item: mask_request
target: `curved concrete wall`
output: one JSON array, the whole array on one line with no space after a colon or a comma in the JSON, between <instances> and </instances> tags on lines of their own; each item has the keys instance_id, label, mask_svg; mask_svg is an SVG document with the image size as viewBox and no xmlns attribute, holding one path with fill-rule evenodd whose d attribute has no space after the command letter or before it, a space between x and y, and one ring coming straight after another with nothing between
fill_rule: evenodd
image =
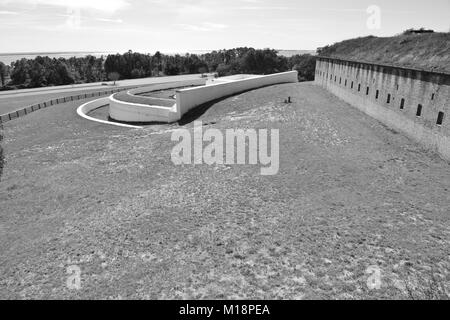
<instances>
[{"instance_id":1,"label":"curved concrete wall","mask_svg":"<svg viewBox=\"0 0 450 320\"><path fill-rule=\"evenodd\" d=\"M261 76L249 75L238 75L226 82L204 86L206 82L206 79L199 79L169 83L158 84L128 91L128 94L134 97L138 94L142 93L192 85L203 86L178 90L176 94L177 98L173 107L166 107L146 104L146 101L152 102L152 98L140 97L141 103L121 101L114 95L110 97L110 117L118 121L131 122L163 122L168 123L175 122L181 119L183 115L190 110L207 102L260 87L277 84L298 82L298 72L296 71Z\"/></svg>"},{"instance_id":2,"label":"curved concrete wall","mask_svg":"<svg viewBox=\"0 0 450 320\"><path fill-rule=\"evenodd\" d=\"M176 104L171 108L159 106L154 106L143 104L125 102L116 100L112 95L109 100L110 113L110 117L115 120L119 121L130 122L161 122L168 123L177 121L177 111Z\"/></svg>"},{"instance_id":3,"label":"curved concrete wall","mask_svg":"<svg viewBox=\"0 0 450 320\"><path fill-rule=\"evenodd\" d=\"M286 83L291 83L298 82L298 71L291 71L288 72L250 78L223 83L209 85L204 87L184 89L177 91L177 110L180 119L186 113L190 110L207 102L249 90L271 85Z\"/></svg>"},{"instance_id":4,"label":"curved concrete wall","mask_svg":"<svg viewBox=\"0 0 450 320\"><path fill-rule=\"evenodd\" d=\"M110 101L110 97L106 97L104 98L103 98L88 102L80 106L77 110L77 114L85 119L96 122L106 124L118 126L122 127L135 128L141 128L141 127L111 122L98 119L88 116L89 113L99 108L104 107L109 105Z\"/></svg>"},{"instance_id":5,"label":"curved concrete wall","mask_svg":"<svg viewBox=\"0 0 450 320\"><path fill-rule=\"evenodd\" d=\"M158 99L155 99L150 97L136 96L139 94L155 91L177 88L185 86L198 86L205 85L207 79L193 79L195 80L190 80L174 82L162 83L130 90L126 93L135 98L139 98L140 103L128 102L117 99L115 94L109 98L110 114L111 118L118 121L129 122L159 122L170 123L179 120L175 100L172 107L167 107L149 104Z\"/></svg>"},{"instance_id":6,"label":"curved concrete wall","mask_svg":"<svg viewBox=\"0 0 450 320\"><path fill-rule=\"evenodd\" d=\"M137 95L149 92L177 88L189 86L204 86L206 83L206 79L195 79L193 80L189 80L174 82L156 84L149 86L142 87L129 90L126 92L130 95Z\"/></svg>"},{"instance_id":7,"label":"curved concrete wall","mask_svg":"<svg viewBox=\"0 0 450 320\"><path fill-rule=\"evenodd\" d=\"M316 83L322 86L340 98L381 122L406 134L428 148L438 153L446 159L450 160L450 75L419 70L336 59L319 57L316 68ZM442 124L438 124L439 113L444 115ZM418 106L422 105L422 113L418 116Z\"/></svg>"}]
</instances>

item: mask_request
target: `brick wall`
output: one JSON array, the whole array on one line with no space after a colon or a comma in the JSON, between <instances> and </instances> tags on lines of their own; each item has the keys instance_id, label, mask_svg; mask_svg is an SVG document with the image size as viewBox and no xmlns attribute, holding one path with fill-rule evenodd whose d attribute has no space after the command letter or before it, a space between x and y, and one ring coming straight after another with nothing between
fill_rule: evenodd
<instances>
[{"instance_id":1,"label":"brick wall","mask_svg":"<svg viewBox=\"0 0 450 320\"><path fill-rule=\"evenodd\" d=\"M333 58L319 57L317 61L315 82L345 101L387 125L400 131L413 138L428 148L437 152L446 159L450 160L450 74L437 73L428 71L395 67L396 66L374 64L363 62L342 60Z\"/></svg>"}]
</instances>

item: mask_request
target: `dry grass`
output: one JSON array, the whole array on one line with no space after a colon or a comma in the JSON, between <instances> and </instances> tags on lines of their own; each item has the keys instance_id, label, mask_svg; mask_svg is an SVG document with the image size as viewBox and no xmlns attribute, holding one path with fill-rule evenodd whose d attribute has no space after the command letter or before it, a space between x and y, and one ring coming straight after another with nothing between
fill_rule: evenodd
<instances>
[{"instance_id":1,"label":"dry grass","mask_svg":"<svg viewBox=\"0 0 450 320\"><path fill-rule=\"evenodd\" d=\"M402 66L429 70L450 73L450 33L435 33L433 34L421 34L403 35L392 37L367 37L348 40L338 43L326 48L320 55L344 59L358 60L384 64L392 64Z\"/></svg>"},{"instance_id":2,"label":"dry grass","mask_svg":"<svg viewBox=\"0 0 450 320\"><path fill-rule=\"evenodd\" d=\"M0 123L0 183L1 181L3 171L4 163L4 159L2 143L3 139L3 125L4 124Z\"/></svg>"},{"instance_id":3,"label":"dry grass","mask_svg":"<svg viewBox=\"0 0 450 320\"><path fill-rule=\"evenodd\" d=\"M448 164L400 134L396 134L318 87L306 83L274 86L250 92L216 103L199 118L213 128L280 128L281 169L277 176L262 177L258 166L174 166L170 161L171 132L177 125L164 125L132 130L101 125L76 117L76 104L68 103L52 110L46 109L5 125L3 145L7 162L0 187L0 298L127 299L191 298L196 299L366 299L411 298L404 283L408 278L407 268L415 278L427 278L431 269L441 283L448 285L450 262L448 255L450 240L449 207L450 173ZM66 286L67 266L78 265L82 272L82 289L71 291ZM368 290L368 266L379 266L383 284L379 290ZM292 104L283 104L287 96L292 96ZM411 291L419 295L420 288ZM440 296L426 293L425 297Z\"/></svg>"},{"instance_id":4,"label":"dry grass","mask_svg":"<svg viewBox=\"0 0 450 320\"><path fill-rule=\"evenodd\" d=\"M430 270L430 272L425 274L416 276L409 274L407 280L404 281L407 294L410 300L450 300L450 294L448 290L449 283L445 277L443 277L437 272Z\"/></svg>"}]
</instances>

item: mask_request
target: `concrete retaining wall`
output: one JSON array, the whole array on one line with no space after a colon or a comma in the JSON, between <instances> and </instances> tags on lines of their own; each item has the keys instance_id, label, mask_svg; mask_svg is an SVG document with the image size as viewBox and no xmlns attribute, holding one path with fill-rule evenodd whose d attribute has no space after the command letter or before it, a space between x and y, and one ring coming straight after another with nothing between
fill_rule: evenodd
<instances>
[{"instance_id":1,"label":"concrete retaining wall","mask_svg":"<svg viewBox=\"0 0 450 320\"><path fill-rule=\"evenodd\" d=\"M84 115L86 115L95 110L102 107L108 106L109 102L109 97L105 97L100 99L99 99L86 103L79 107L77 111L79 115L81 113Z\"/></svg>"},{"instance_id":2,"label":"concrete retaining wall","mask_svg":"<svg viewBox=\"0 0 450 320\"><path fill-rule=\"evenodd\" d=\"M364 62L348 61L323 57L318 57L315 82L345 101L355 107L392 128L399 130L428 148L438 153L446 159L450 161L450 121L449 117L450 111L450 75L421 70L402 68L386 65L372 64Z\"/></svg>"},{"instance_id":3,"label":"concrete retaining wall","mask_svg":"<svg viewBox=\"0 0 450 320\"><path fill-rule=\"evenodd\" d=\"M192 109L205 103L218 99L249 90L259 88L265 86L286 83L291 83L298 82L298 71L287 72L251 78L224 83L214 84L203 87L186 89L177 91L177 110L180 119L186 113Z\"/></svg>"},{"instance_id":4,"label":"concrete retaining wall","mask_svg":"<svg viewBox=\"0 0 450 320\"><path fill-rule=\"evenodd\" d=\"M253 89L265 86L283 83L298 82L298 75L297 71L288 72L264 76L252 76L248 78L241 75L236 76L236 80L232 80L222 83L204 86L207 79L200 79L153 85L129 91L128 95L134 95L142 93L161 90L193 85L202 87L197 87L177 90L176 94L177 98L173 107L167 107L152 105L148 104L157 99L138 96L142 103L121 101L114 95L110 97L110 117L118 121L134 123L151 122L161 122L168 123L175 122L181 119L183 115L192 109L205 103L221 98Z\"/></svg>"},{"instance_id":5,"label":"concrete retaining wall","mask_svg":"<svg viewBox=\"0 0 450 320\"><path fill-rule=\"evenodd\" d=\"M171 108L148 104L158 99L156 99L149 97L137 96L143 102L141 103L128 102L117 99L114 95L110 97L110 117L115 120L120 121L133 123L134 122L158 122L169 123L179 120L176 105L176 100ZM195 80L190 80L166 83L162 83L135 89L127 91L127 94L134 97L139 94L155 91L163 90L188 86L202 86L206 84L206 79L193 79Z\"/></svg>"},{"instance_id":6,"label":"concrete retaining wall","mask_svg":"<svg viewBox=\"0 0 450 320\"><path fill-rule=\"evenodd\" d=\"M157 122L168 123L177 121L176 105L170 108L166 107L158 106L153 106L145 104L131 103L116 100L112 95L109 99L109 110L111 118L117 121L130 122L128 123L139 122Z\"/></svg>"},{"instance_id":7,"label":"concrete retaining wall","mask_svg":"<svg viewBox=\"0 0 450 320\"><path fill-rule=\"evenodd\" d=\"M204 86L206 83L206 79L192 79L194 80L189 80L174 82L162 83L138 88L134 89L128 91L128 94L132 95L136 95L155 91L164 90L183 87L192 86Z\"/></svg>"},{"instance_id":8,"label":"concrete retaining wall","mask_svg":"<svg viewBox=\"0 0 450 320\"><path fill-rule=\"evenodd\" d=\"M140 127L112 122L98 119L88 116L89 113L99 108L108 106L110 102L110 97L105 97L92 101L88 102L80 106L77 110L77 114L84 119L100 123L124 127L133 128L142 128Z\"/></svg>"}]
</instances>

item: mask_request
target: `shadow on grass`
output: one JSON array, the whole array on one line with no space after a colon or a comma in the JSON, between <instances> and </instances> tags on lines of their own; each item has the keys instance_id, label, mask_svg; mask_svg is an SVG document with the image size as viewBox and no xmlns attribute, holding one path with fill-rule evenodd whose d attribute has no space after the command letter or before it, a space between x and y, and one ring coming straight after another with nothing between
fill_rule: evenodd
<instances>
[{"instance_id":1,"label":"shadow on grass","mask_svg":"<svg viewBox=\"0 0 450 320\"><path fill-rule=\"evenodd\" d=\"M261 89L268 87L279 85L283 85L283 83L280 84L263 86L258 88L245 90L241 92L234 94L229 95L213 100L194 108L186 113L182 118L182 119L177 122L179 126L184 126L189 124L199 119L203 115L214 105L218 103L231 97L243 94L249 92ZM141 126L164 125L171 125L164 122L131 122L119 121L112 118L108 115L108 121L116 123L131 125ZM284 99L288 97L280 97L280 99Z\"/></svg>"},{"instance_id":2,"label":"shadow on grass","mask_svg":"<svg viewBox=\"0 0 450 320\"><path fill-rule=\"evenodd\" d=\"M131 125L138 126L144 126L161 125L168 125L168 123L162 122L131 122L119 121L114 119L109 116L108 117L108 121L111 122L121 124Z\"/></svg>"},{"instance_id":3,"label":"shadow on grass","mask_svg":"<svg viewBox=\"0 0 450 320\"><path fill-rule=\"evenodd\" d=\"M225 96L212 101L210 101L204 104L194 108L187 112L178 123L180 126L184 126L189 124L197 120L203 115L214 105L218 103L231 97L243 94L249 92L261 89L268 87L279 85L284 85L282 84L278 84L274 85L268 85L261 87L253 89L249 89L238 93Z\"/></svg>"}]
</instances>

